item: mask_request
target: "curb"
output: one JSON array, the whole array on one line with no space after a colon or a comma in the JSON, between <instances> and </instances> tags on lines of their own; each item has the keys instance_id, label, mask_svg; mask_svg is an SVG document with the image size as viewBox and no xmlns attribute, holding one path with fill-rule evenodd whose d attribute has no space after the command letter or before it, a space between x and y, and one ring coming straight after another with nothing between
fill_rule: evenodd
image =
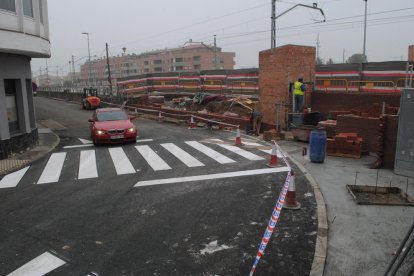
<instances>
[{"instance_id":1,"label":"curb","mask_svg":"<svg viewBox=\"0 0 414 276\"><path fill-rule=\"evenodd\" d=\"M328 224L327 221L326 204L322 193L318 184L304 166L299 162L289 155L288 157L302 172L313 188L316 202L317 204L318 226L314 257L309 275L314 276L322 276L324 273L325 264L327 255ZM269 144L268 142L258 138L242 134L242 136L253 140L266 142L264 143Z\"/></svg>"},{"instance_id":2,"label":"curb","mask_svg":"<svg viewBox=\"0 0 414 276\"><path fill-rule=\"evenodd\" d=\"M316 241L314 258L311 269L309 275L315 276L319 275L323 275L326 260L327 250L328 227L326 209L326 204L322 193L318 184L311 175L302 164L290 156L289 158L303 173L313 188L316 201L317 205L318 225L317 237Z\"/></svg>"}]
</instances>

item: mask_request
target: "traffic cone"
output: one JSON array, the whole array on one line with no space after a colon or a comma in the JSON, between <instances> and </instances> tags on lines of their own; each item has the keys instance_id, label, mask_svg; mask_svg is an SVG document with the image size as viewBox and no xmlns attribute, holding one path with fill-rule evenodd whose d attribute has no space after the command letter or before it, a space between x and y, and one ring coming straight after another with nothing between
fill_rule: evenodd
<instances>
[{"instance_id":1,"label":"traffic cone","mask_svg":"<svg viewBox=\"0 0 414 276\"><path fill-rule=\"evenodd\" d=\"M235 145L237 146L241 146L243 145L241 141L240 132L239 127L238 127L236 132L236 136Z\"/></svg>"},{"instance_id":2,"label":"traffic cone","mask_svg":"<svg viewBox=\"0 0 414 276\"><path fill-rule=\"evenodd\" d=\"M162 112L159 112L158 121L161 122L162 122L164 118L161 113Z\"/></svg>"},{"instance_id":3,"label":"traffic cone","mask_svg":"<svg viewBox=\"0 0 414 276\"><path fill-rule=\"evenodd\" d=\"M272 150L269 162L266 166L271 167L277 167L278 164L277 153L276 145L275 144L272 146Z\"/></svg>"},{"instance_id":4,"label":"traffic cone","mask_svg":"<svg viewBox=\"0 0 414 276\"><path fill-rule=\"evenodd\" d=\"M191 116L190 123L188 129L195 129L196 128L196 124L195 124L193 116Z\"/></svg>"},{"instance_id":5,"label":"traffic cone","mask_svg":"<svg viewBox=\"0 0 414 276\"><path fill-rule=\"evenodd\" d=\"M301 208L301 204L296 200L295 178L293 170L291 170L291 177L288 190L286 195L285 202L283 208L296 210Z\"/></svg>"}]
</instances>

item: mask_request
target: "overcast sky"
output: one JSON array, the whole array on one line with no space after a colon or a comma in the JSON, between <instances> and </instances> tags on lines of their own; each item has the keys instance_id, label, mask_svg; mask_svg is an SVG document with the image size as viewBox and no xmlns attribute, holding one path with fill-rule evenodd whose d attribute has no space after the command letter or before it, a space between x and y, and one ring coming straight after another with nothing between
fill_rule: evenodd
<instances>
[{"instance_id":1,"label":"overcast sky","mask_svg":"<svg viewBox=\"0 0 414 276\"><path fill-rule=\"evenodd\" d=\"M126 0L49 0L48 4L51 48L52 57L48 61L50 74L55 74L58 68L60 74L69 72L69 61L74 54L78 71L79 65L87 60L88 51L86 35L80 34L87 31L90 35L91 55L105 56L105 43L109 43L110 55L120 55L124 46L127 53L140 53L151 50L181 46L190 39L208 44L213 44L213 36L217 34L217 44L223 51L236 53L236 68L258 67L258 52L270 48L271 24L271 0L152 0L148 1ZM277 19L276 24L277 28L276 41L277 46L292 44L315 46L319 35L320 57L325 60L331 58L336 62L340 62L355 53L363 53L363 30L365 2L361 0L325 0L321 1L297 0L278 0L276 6L277 15L299 3L309 5L315 2L323 9L327 22L321 23L323 17L319 11L298 7ZM414 0L368 0L366 53L369 61L407 60L408 45L414 44ZM40 66L44 70L46 66L46 59L32 59L32 68L34 75L38 75Z\"/></svg>"}]
</instances>

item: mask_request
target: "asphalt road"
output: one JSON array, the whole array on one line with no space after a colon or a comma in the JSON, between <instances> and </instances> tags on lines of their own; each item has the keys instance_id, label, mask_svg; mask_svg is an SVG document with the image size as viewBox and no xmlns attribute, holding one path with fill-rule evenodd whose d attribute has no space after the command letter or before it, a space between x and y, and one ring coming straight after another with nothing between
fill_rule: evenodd
<instances>
[{"instance_id":1,"label":"asphalt road","mask_svg":"<svg viewBox=\"0 0 414 276\"><path fill-rule=\"evenodd\" d=\"M51 154L31 164L16 188L0 189L0 275L6 275L46 252L50 252L65 263L47 275L86 275L91 272L101 275L245 275L249 272L270 216L286 176L286 171L269 173L265 170L269 155L261 150L267 148L257 145L244 146L243 153L233 151L228 148L234 141L235 133L203 129L189 130L185 127L138 118L134 120L139 132L139 139L136 144L94 147L85 140L90 139L88 119L93 112L80 109L80 105L38 97L35 101L37 119L60 136L62 142ZM296 186L298 199L302 205L302 210L283 210L276 230L257 269L257 275L308 275L311 268L315 248L317 225L316 205L312 188L300 171L296 169ZM200 152L203 146L222 154L221 159L215 159L213 155ZM144 152L155 153L160 159L150 159ZM158 180L170 179L172 183L160 185ZM182 150L191 156L178 158ZM184 177L196 176L202 179L195 181ZM286 164L280 163L280 169L284 168Z\"/></svg>"}]
</instances>

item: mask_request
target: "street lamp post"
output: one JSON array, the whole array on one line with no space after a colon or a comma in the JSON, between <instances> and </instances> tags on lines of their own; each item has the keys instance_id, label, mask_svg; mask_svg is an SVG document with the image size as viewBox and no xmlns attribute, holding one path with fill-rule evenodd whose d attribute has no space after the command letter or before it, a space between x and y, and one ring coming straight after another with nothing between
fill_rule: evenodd
<instances>
[{"instance_id":1,"label":"street lamp post","mask_svg":"<svg viewBox=\"0 0 414 276\"><path fill-rule=\"evenodd\" d=\"M366 30L367 14L367 0L362 0L365 1L365 8L364 25L364 32L363 49L363 61L366 62L367 62L366 55Z\"/></svg>"},{"instance_id":2,"label":"street lamp post","mask_svg":"<svg viewBox=\"0 0 414 276\"><path fill-rule=\"evenodd\" d=\"M91 69L91 63L90 48L89 37L89 33L87 32L82 32L83 35L84 33L87 37L88 47L88 59L89 57L88 61L89 71L88 82L88 86L90 86L91 82L91 78L92 74Z\"/></svg>"}]
</instances>

